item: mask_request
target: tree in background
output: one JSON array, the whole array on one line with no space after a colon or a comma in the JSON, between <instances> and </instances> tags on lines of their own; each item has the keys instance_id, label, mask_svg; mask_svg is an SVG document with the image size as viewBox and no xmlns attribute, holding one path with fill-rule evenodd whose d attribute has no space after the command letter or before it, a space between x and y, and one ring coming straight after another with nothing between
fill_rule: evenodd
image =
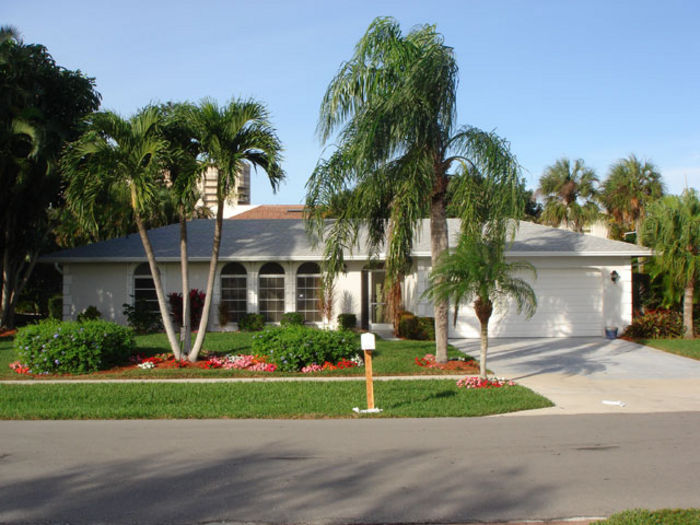
<instances>
[{"instance_id":1,"label":"tree in background","mask_svg":"<svg viewBox=\"0 0 700 525\"><path fill-rule=\"evenodd\" d=\"M664 190L661 175L656 166L652 163L647 161L643 162L634 155L619 160L612 165L607 178L604 182L600 194L600 201L606 209L610 217L610 237L616 239L623 239L625 232L636 231L636 244L642 245L641 228L646 212L647 207L653 202L663 196Z\"/></svg>"},{"instance_id":2,"label":"tree in background","mask_svg":"<svg viewBox=\"0 0 700 525\"><path fill-rule=\"evenodd\" d=\"M217 183L217 209L213 244L207 283L205 302L197 336L189 356L190 361L195 362L204 342L209 315L223 224L223 213L225 201L235 192L237 178L245 162L265 171L275 191L284 175L281 165L281 156L282 146L274 129L270 124L268 111L262 104L249 100L234 100L222 108L212 100L205 100L197 107L191 108L188 121L200 142L206 166L216 168L218 174Z\"/></svg>"},{"instance_id":3,"label":"tree in background","mask_svg":"<svg viewBox=\"0 0 700 525\"><path fill-rule=\"evenodd\" d=\"M585 166L583 160L579 159L571 163L569 159L563 158L556 161L554 165L548 166L540 179L537 194L544 199L544 206L541 216L542 223L556 227L562 225L576 232L583 232L584 226L592 223L598 218L599 214L598 208L594 201L597 194L596 186L598 179L593 170Z\"/></svg>"},{"instance_id":4,"label":"tree in background","mask_svg":"<svg viewBox=\"0 0 700 525\"><path fill-rule=\"evenodd\" d=\"M36 44L24 44L18 37L17 30L4 26L0 31L0 188L0 269L2 273L2 289L0 293L0 326L13 327L15 306L31 275L39 255L48 245L53 222L51 212L61 206L61 181L58 160L65 143L76 138L82 130L82 118L99 108L100 97L94 88L94 80L85 76L79 71L69 71L57 65L44 46Z\"/></svg>"},{"instance_id":5,"label":"tree in background","mask_svg":"<svg viewBox=\"0 0 700 525\"><path fill-rule=\"evenodd\" d=\"M656 273L661 273L675 286L683 290L683 321L685 329L685 338L694 338L693 313L693 302L696 284L700 275L700 202L696 190L691 188L684 191L681 196L666 196L650 205L642 229L642 239L645 245L653 249L655 253L655 263L653 267Z\"/></svg>"},{"instance_id":6,"label":"tree in background","mask_svg":"<svg viewBox=\"0 0 700 525\"><path fill-rule=\"evenodd\" d=\"M111 112L96 113L91 117L88 129L75 141L69 145L63 157L62 162L67 181L66 198L71 209L88 231L97 228L95 209L96 199L106 187L123 186L128 191L132 213L146 254L155 288L162 320L171 348L176 359L181 359L180 347L174 331L154 253L147 232L147 228L143 218L153 206L159 191L165 185L162 158L169 146L161 136L159 127L162 122L162 114L155 108L149 107L127 120Z\"/></svg>"},{"instance_id":7,"label":"tree in background","mask_svg":"<svg viewBox=\"0 0 700 525\"><path fill-rule=\"evenodd\" d=\"M396 20L377 17L357 44L352 58L343 64L326 91L321 106L318 130L322 142L326 144L337 131L338 147L329 158L319 161L307 185L308 230L324 242L325 271L330 277L344 271L343 250L350 250L357 243L361 229L367 233L366 241L372 254L386 248L386 294L396 303L401 279L411 265L410 255L414 233L421 218L429 217L433 267L448 249L447 215L448 187L454 183L454 195L464 196L468 178L481 173L500 176L498 187L509 188L506 194L512 196L519 181L518 166L506 143L494 134L471 127L456 128L457 66L452 49L444 45L443 38L433 26L420 26L404 36ZM439 362L447 361L448 302L438 299L435 303L436 357ZM330 226L325 220L329 204L337 194L344 194L344 207ZM510 199L509 205L500 209L505 213L518 218L517 199ZM463 225L469 225L469 202L462 202Z\"/></svg>"}]
</instances>

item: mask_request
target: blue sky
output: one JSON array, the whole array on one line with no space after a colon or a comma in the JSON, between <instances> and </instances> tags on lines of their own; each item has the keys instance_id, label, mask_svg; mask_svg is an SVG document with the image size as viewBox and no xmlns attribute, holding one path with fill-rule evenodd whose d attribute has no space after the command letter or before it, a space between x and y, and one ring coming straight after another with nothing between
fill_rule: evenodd
<instances>
[{"instance_id":1,"label":"blue sky","mask_svg":"<svg viewBox=\"0 0 700 525\"><path fill-rule=\"evenodd\" d=\"M560 157L581 158L604 179L612 162L631 153L658 164L670 193L679 193L687 184L700 189L700 38L696 35L700 16L700 1L683 1L558 1L386 1L378 0L324 1L121 1L117 2L26 0L0 4L0 24L16 25L25 41L45 44L59 65L96 77L97 88L103 97L103 107L128 116L149 102L196 101L209 96L223 103L234 97L253 97L267 105L284 146L287 181L274 196L263 174L253 175L252 199L254 203L302 203L305 183L323 151L315 133L319 104L327 85L375 16L394 16L406 31L417 24L434 23L455 51L459 66L458 121L496 132L509 140L525 171L528 186L535 187L544 169Z\"/></svg>"}]
</instances>

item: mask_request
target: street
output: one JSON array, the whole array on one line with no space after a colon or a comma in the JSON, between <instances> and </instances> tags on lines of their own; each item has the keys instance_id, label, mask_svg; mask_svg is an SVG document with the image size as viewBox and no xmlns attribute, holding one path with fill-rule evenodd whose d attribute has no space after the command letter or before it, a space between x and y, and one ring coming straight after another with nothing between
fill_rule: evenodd
<instances>
[{"instance_id":1,"label":"street","mask_svg":"<svg viewBox=\"0 0 700 525\"><path fill-rule=\"evenodd\" d=\"M518 416L463 419L338 420L0 421L0 522L128 523L270 522L363 523L454 522L606 516L627 508L700 507L700 447L700 414L692 412L661 414Z\"/></svg>"}]
</instances>

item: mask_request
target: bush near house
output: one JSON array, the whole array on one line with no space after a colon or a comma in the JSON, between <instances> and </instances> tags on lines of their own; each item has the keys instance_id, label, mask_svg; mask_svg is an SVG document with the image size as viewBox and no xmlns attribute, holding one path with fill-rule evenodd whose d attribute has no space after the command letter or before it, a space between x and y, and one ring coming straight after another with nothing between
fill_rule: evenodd
<instances>
[{"instance_id":1,"label":"bush near house","mask_svg":"<svg viewBox=\"0 0 700 525\"><path fill-rule=\"evenodd\" d=\"M90 320L82 322L61 322L51 319L19 329L14 341L14 353L19 362L28 368L31 374L56 373L86 373L109 368L127 361L133 350L135 342L133 330L113 323L101 320Z\"/></svg>"},{"instance_id":2,"label":"bush near house","mask_svg":"<svg viewBox=\"0 0 700 525\"><path fill-rule=\"evenodd\" d=\"M276 364L279 370L289 372L299 371L305 366L313 364L321 365L326 362L336 363L342 359L351 359L358 351L358 344L356 334L343 330L339 331L319 330L314 328L295 325L270 328L255 336L252 342L252 350L254 355L268 356L268 362Z\"/></svg>"},{"instance_id":3,"label":"bush near house","mask_svg":"<svg viewBox=\"0 0 700 525\"><path fill-rule=\"evenodd\" d=\"M399 337L411 340L434 340L434 317L421 317L415 316L412 312L404 311L399 313L398 336Z\"/></svg>"},{"instance_id":4,"label":"bush near house","mask_svg":"<svg viewBox=\"0 0 700 525\"><path fill-rule=\"evenodd\" d=\"M349 313L343 313L338 315L338 325L341 330L353 330L357 325L357 319L355 314Z\"/></svg>"},{"instance_id":5,"label":"bush near house","mask_svg":"<svg viewBox=\"0 0 700 525\"><path fill-rule=\"evenodd\" d=\"M77 316L77 321L81 322L100 319L102 315L100 311L94 306L90 305L80 313Z\"/></svg>"},{"instance_id":6,"label":"bush near house","mask_svg":"<svg viewBox=\"0 0 700 525\"><path fill-rule=\"evenodd\" d=\"M657 309L659 310L649 310L643 315L634 318L632 322L625 330L622 336L634 339L649 338L669 338L682 337L684 332L683 319L680 313L670 310Z\"/></svg>"},{"instance_id":7,"label":"bush near house","mask_svg":"<svg viewBox=\"0 0 700 525\"><path fill-rule=\"evenodd\" d=\"M240 316L238 323L239 329L242 331L252 332L255 331L262 331L265 325L265 317L261 314L247 313Z\"/></svg>"},{"instance_id":8,"label":"bush near house","mask_svg":"<svg viewBox=\"0 0 700 525\"><path fill-rule=\"evenodd\" d=\"M296 312L288 312L283 314L280 321L280 326L295 325L304 325L305 321L303 314Z\"/></svg>"},{"instance_id":9,"label":"bush near house","mask_svg":"<svg viewBox=\"0 0 700 525\"><path fill-rule=\"evenodd\" d=\"M49 317L53 319L62 320L63 301L63 297L60 293L49 298L48 303L48 309Z\"/></svg>"},{"instance_id":10,"label":"bush near house","mask_svg":"<svg viewBox=\"0 0 700 525\"><path fill-rule=\"evenodd\" d=\"M206 296L205 292L195 289L191 289L189 293L190 301L190 326L194 327L198 326L201 318L204 302ZM183 326L183 294L174 292L167 295L170 307L170 312L177 326Z\"/></svg>"},{"instance_id":11,"label":"bush near house","mask_svg":"<svg viewBox=\"0 0 700 525\"><path fill-rule=\"evenodd\" d=\"M144 301L136 301L134 305L125 303L122 305L123 313L127 319L128 326L134 329L136 333L143 334L154 332L162 330L162 321L160 313L150 310L150 306Z\"/></svg>"}]
</instances>

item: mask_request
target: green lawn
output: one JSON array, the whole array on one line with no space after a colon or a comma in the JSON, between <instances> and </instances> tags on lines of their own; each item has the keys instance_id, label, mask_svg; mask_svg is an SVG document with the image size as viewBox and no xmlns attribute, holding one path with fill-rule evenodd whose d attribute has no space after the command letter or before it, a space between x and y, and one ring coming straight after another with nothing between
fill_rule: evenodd
<instances>
[{"instance_id":1,"label":"green lawn","mask_svg":"<svg viewBox=\"0 0 700 525\"><path fill-rule=\"evenodd\" d=\"M605 520L593 522L594 525L683 525L700 524L700 509L664 509L655 511L651 511L642 509L635 509L616 514Z\"/></svg>"},{"instance_id":2,"label":"green lawn","mask_svg":"<svg viewBox=\"0 0 700 525\"><path fill-rule=\"evenodd\" d=\"M641 344L649 346L686 357L698 360L700 360L700 339L642 339L637 341Z\"/></svg>"},{"instance_id":3,"label":"green lawn","mask_svg":"<svg viewBox=\"0 0 700 525\"><path fill-rule=\"evenodd\" d=\"M375 405L384 411L378 415L358 416L351 411L353 407L365 408L365 381L334 382L176 383L145 382L120 384L95 383L85 384L0 384L0 419L141 419L178 418L303 418L398 417L469 417L490 415L553 406L548 400L526 388L518 386L495 389L466 390L457 388L455 380L431 379L427 380L398 380L375 382Z\"/></svg>"},{"instance_id":4,"label":"green lawn","mask_svg":"<svg viewBox=\"0 0 700 525\"><path fill-rule=\"evenodd\" d=\"M377 349L373 355L373 375L441 375L450 374L455 372L419 367L415 363L415 357L422 358L426 353L435 353L435 343L431 341L388 341L377 339ZM107 379L128 378L140 379L157 378L212 377L269 377L271 373L215 369L211 370L199 369L156 369L149 370L134 369L124 370L117 370L77 376L46 376L52 379L61 378L103 378ZM223 353L249 353L254 333L236 332L212 332L207 335L204 346L204 350ZM169 351L169 346L165 334L137 335L135 352L146 356ZM27 376L20 376L8 368L9 363L15 360L12 349L12 338L0 338L0 379L27 379ZM318 376L364 375L364 367L344 370L326 371L314 374ZM451 346L448 354L452 359L464 355ZM299 373L285 373L275 372L274 376L293 376L304 375Z\"/></svg>"}]
</instances>

